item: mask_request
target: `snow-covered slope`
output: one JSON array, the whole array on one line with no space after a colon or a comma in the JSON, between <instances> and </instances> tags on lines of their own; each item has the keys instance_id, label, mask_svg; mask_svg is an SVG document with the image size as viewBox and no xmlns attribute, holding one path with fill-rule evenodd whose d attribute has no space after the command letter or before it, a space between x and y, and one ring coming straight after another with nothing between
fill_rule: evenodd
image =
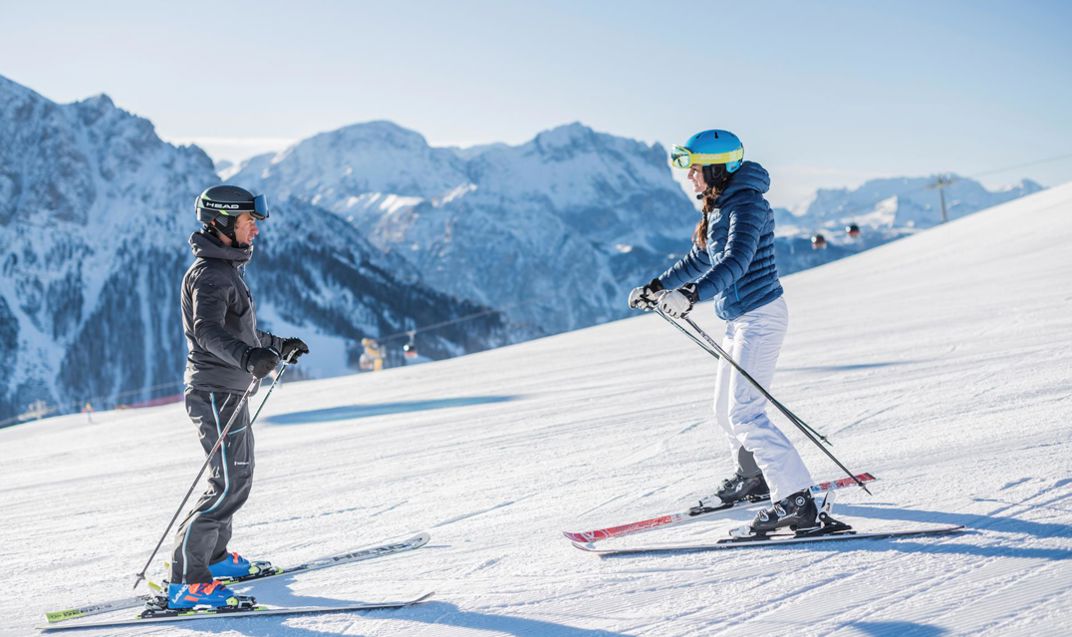
<instances>
[{"instance_id":1,"label":"snow-covered slope","mask_svg":"<svg viewBox=\"0 0 1072 637\"><path fill-rule=\"evenodd\" d=\"M96 408L181 393L181 375L186 353L180 325L178 290L183 271L192 259L186 239L197 226L191 205L197 194L219 180L210 159L198 147L176 147L159 140L150 122L116 107L106 95L62 106L0 76L0 357L0 426L38 399L63 413L92 400ZM273 199L276 211L265 225L249 274L269 329L306 335L318 342L306 372L318 376L350 371L361 336L390 334L478 312L485 308L430 290L406 261L373 248L356 229L329 212L305 202ZM422 352L435 358L479 349L502 342L499 317L451 326L423 335Z\"/></svg>"},{"instance_id":2,"label":"snow-covered slope","mask_svg":"<svg viewBox=\"0 0 1072 637\"><path fill-rule=\"evenodd\" d=\"M848 542L828 546L600 560L571 548L558 531L680 509L732 470L709 412L715 363L655 316L641 317L415 368L281 385L257 425L258 477L251 501L237 517L233 548L286 563L425 527L434 537L430 546L408 556L328 570L256 587L262 603L315 604L437 591L434 601L408 610L313 617L225 620L193 630L158 628L154 635L502 635L1065 635L1072 620L1072 435L1069 424L1072 346L1072 185L1065 185L785 279L792 322L772 391L837 445L832 449L852 468L878 474L874 498L852 489L839 496L839 512L860 529L933 523L966 524L971 530L960 536ZM98 414L93 425L76 415L0 430L0 554L4 567L0 610L5 634L26 635L43 610L125 593L200 462L200 448L181 406ZM838 477L838 471L793 430L787 429L817 477ZM640 540L718 538L726 526L696 524ZM707 304L695 316L714 334L720 329Z\"/></svg>"}]
</instances>

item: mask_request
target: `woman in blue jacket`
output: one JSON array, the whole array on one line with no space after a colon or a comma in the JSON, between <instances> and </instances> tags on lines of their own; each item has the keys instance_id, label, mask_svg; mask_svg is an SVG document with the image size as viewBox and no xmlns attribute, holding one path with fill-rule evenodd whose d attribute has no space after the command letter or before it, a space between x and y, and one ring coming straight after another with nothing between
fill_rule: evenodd
<instances>
[{"instance_id":1,"label":"woman in blue jacket","mask_svg":"<svg viewBox=\"0 0 1072 637\"><path fill-rule=\"evenodd\" d=\"M691 251L665 273L631 292L628 305L637 309L658 309L670 316L683 319L700 300L715 299L715 313L726 322L722 348L758 382L769 388L788 323L788 313L775 264L773 212L764 197L770 186L769 174L757 162L744 162L741 140L726 130L706 130L691 137L684 146L674 146L670 160L676 168L688 169L688 177L703 203L702 216L693 234ZM790 440L767 418L765 397L723 359L718 365L714 409L718 423L726 433L736 470L713 495L701 499L701 506L708 507L771 495L772 507L760 512L752 522L753 532L764 533L787 525L801 530L818 526L816 506L810 494L811 476Z\"/></svg>"}]
</instances>

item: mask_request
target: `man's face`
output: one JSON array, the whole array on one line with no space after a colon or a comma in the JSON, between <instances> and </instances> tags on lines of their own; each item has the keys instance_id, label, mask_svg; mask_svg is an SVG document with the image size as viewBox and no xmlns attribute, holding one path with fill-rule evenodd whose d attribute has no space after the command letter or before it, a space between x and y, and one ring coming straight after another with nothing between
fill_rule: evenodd
<instances>
[{"instance_id":1,"label":"man's face","mask_svg":"<svg viewBox=\"0 0 1072 637\"><path fill-rule=\"evenodd\" d=\"M246 212L240 215L236 220L235 225L235 236L239 244L248 245L252 245L255 238L259 233L256 221L250 213Z\"/></svg>"}]
</instances>

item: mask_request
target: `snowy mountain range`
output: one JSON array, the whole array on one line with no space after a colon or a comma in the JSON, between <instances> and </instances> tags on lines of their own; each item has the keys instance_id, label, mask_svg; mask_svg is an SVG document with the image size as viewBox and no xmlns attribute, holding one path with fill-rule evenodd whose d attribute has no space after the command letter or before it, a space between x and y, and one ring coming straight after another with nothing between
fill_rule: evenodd
<instances>
[{"instance_id":1,"label":"snowy mountain range","mask_svg":"<svg viewBox=\"0 0 1072 637\"><path fill-rule=\"evenodd\" d=\"M181 374L185 358L178 302L179 281L192 258L186 239L197 228L192 203L198 192L219 181L210 158L196 146L175 147L160 140L149 121L119 109L104 95L61 106L22 86L0 77L0 287L0 422L8 420L37 400L67 412L91 400L97 407L142 401L181 392ZM307 337L314 352L297 370L311 376L338 374L353 368L362 335L396 334L417 326L444 322L488 309L429 289L406 261L372 247L354 226L305 201L278 201L271 218L265 223L248 276L258 300L262 326L281 334ZM437 359L504 343L501 316L491 314L465 325L449 325L425 335L421 353Z\"/></svg>"},{"instance_id":2,"label":"snowy mountain range","mask_svg":"<svg viewBox=\"0 0 1072 637\"><path fill-rule=\"evenodd\" d=\"M992 191L973 179L955 175L889 178L869 180L856 189L819 189L800 215L785 209L776 209L776 224L779 236L786 237L823 233L826 239L850 251L857 251L937 225L942 222L941 199L935 185L939 177L948 182L944 190L947 218L951 220L1040 191L1044 187L1026 178L1016 185ZM845 236L845 227L855 223L861 230L861 238L854 240Z\"/></svg>"},{"instance_id":3,"label":"snowy mountain range","mask_svg":"<svg viewBox=\"0 0 1072 637\"><path fill-rule=\"evenodd\" d=\"M686 242L697 215L687 197L671 178L663 148L596 132L577 123L546 131L521 146L494 145L464 150L431 147L421 135L388 122L370 122L316 135L277 154L257 156L225 174L229 182L281 196L304 200L335 212L350 222L382 250L407 258L430 285L444 292L504 310L513 322L529 327L535 334L549 334L625 316L624 300L627 289L663 270Z\"/></svg>"}]
</instances>

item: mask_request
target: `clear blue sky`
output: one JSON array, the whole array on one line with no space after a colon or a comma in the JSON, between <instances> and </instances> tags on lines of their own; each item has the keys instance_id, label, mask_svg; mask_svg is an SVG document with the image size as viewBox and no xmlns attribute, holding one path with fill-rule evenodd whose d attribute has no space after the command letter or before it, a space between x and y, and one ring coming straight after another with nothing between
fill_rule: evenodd
<instances>
[{"instance_id":1,"label":"clear blue sky","mask_svg":"<svg viewBox=\"0 0 1072 637\"><path fill-rule=\"evenodd\" d=\"M198 142L217 158L239 159L322 131L361 121L385 118L419 131L437 146L526 141L541 130L574 120L616 134L671 145L706 127L730 128L744 139L747 156L765 163L776 180L772 198L779 205L798 203L815 187L853 185L871 177L954 171L966 175L1072 152L1072 36L1072 3L1007 1L873 2L599 2L573 1L401 2L19 2L0 0L0 73L62 103L105 92L122 107L151 119L166 140ZM1051 185L1072 180L1071 158L987 176L987 184L1008 183L1026 175Z\"/></svg>"}]
</instances>

